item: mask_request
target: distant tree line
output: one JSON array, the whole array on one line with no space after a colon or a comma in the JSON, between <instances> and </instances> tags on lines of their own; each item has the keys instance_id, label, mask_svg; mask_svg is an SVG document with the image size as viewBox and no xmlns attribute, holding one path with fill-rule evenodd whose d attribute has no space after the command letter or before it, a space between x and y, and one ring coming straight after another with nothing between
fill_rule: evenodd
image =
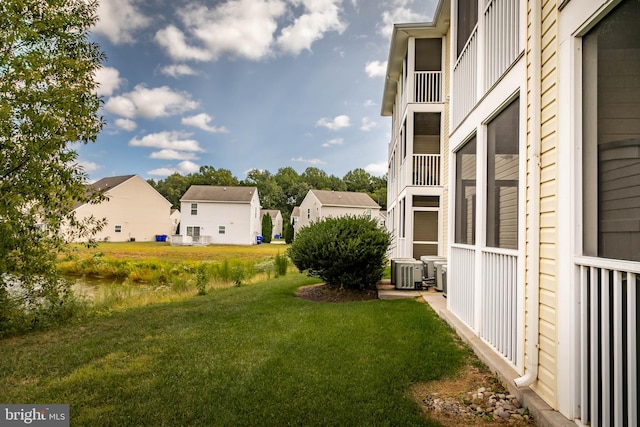
<instances>
[{"instance_id":1,"label":"distant tree line","mask_svg":"<svg viewBox=\"0 0 640 427\"><path fill-rule=\"evenodd\" d=\"M245 180L239 180L227 169L217 169L211 166L201 166L199 171L185 176L176 173L156 182L152 179L148 181L156 190L172 203L173 208L180 208L180 198L191 185L238 186L257 186L263 209L279 209L287 222L293 207L300 204L310 189L361 192L369 194L382 208L386 210L387 186L387 176L380 177L374 176L360 168L348 172L341 178L334 175L328 175L323 171L314 167L308 167L301 175L291 167L280 168L275 175L266 170L250 170Z\"/></svg>"}]
</instances>

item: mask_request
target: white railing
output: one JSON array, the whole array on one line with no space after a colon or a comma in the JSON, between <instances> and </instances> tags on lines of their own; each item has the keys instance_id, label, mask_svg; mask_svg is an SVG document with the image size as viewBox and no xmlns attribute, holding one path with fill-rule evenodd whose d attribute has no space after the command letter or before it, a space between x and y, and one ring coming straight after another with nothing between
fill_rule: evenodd
<instances>
[{"instance_id":1,"label":"white railing","mask_svg":"<svg viewBox=\"0 0 640 427\"><path fill-rule=\"evenodd\" d=\"M185 246L200 245L207 245L211 244L212 236L194 236L172 235L171 238L171 245L175 245L179 246L181 245Z\"/></svg>"},{"instance_id":2,"label":"white railing","mask_svg":"<svg viewBox=\"0 0 640 427\"><path fill-rule=\"evenodd\" d=\"M639 323L638 316L640 281L640 267L637 263L596 258L578 257L576 261L579 290L579 325L580 351L578 351L578 362L581 383L578 392L580 420L583 425L600 426L621 425L638 426L638 359L637 352Z\"/></svg>"},{"instance_id":3,"label":"white railing","mask_svg":"<svg viewBox=\"0 0 640 427\"><path fill-rule=\"evenodd\" d=\"M489 89L504 73L515 60L518 56L520 51L519 34L519 5L521 0L489 0L485 9L484 16L484 21L486 30L484 47L485 81L485 89Z\"/></svg>"},{"instance_id":4,"label":"white railing","mask_svg":"<svg viewBox=\"0 0 640 427\"><path fill-rule=\"evenodd\" d=\"M453 72L453 87L452 118L455 126L461 123L468 113L472 110L475 105L477 97L477 25L455 64Z\"/></svg>"},{"instance_id":5,"label":"white railing","mask_svg":"<svg viewBox=\"0 0 640 427\"><path fill-rule=\"evenodd\" d=\"M494 251L485 249L482 256L483 276L481 287L482 309L480 315L480 336L508 360L517 366L517 345L521 335L518 330L519 321L518 300L517 254L509 254L504 251Z\"/></svg>"},{"instance_id":6,"label":"white railing","mask_svg":"<svg viewBox=\"0 0 640 427\"><path fill-rule=\"evenodd\" d=\"M407 183L407 168L408 163L405 158L401 162L399 169L398 180L398 187L402 192L402 189L406 187Z\"/></svg>"},{"instance_id":7,"label":"white railing","mask_svg":"<svg viewBox=\"0 0 640 427\"><path fill-rule=\"evenodd\" d=\"M440 154L413 154L413 174L412 185L423 186L440 186Z\"/></svg>"},{"instance_id":8,"label":"white railing","mask_svg":"<svg viewBox=\"0 0 640 427\"><path fill-rule=\"evenodd\" d=\"M416 71L414 74L414 103L438 103L442 102L442 71Z\"/></svg>"},{"instance_id":9,"label":"white railing","mask_svg":"<svg viewBox=\"0 0 640 427\"><path fill-rule=\"evenodd\" d=\"M451 246L451 257L449 261L448 276L449 274L447 295L451 311L472 329L475 330L474 310L475 298L475 250L467 248Z\"/></svg>"}]
</instances>

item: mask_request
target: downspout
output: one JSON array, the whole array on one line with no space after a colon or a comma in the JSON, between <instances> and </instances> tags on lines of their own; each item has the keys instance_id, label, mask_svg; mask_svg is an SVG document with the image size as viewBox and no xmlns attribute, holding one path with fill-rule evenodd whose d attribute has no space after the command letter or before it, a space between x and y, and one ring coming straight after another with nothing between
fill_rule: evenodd
<instances>
[{"instance_id":1,"label":"downspout","mask_svg":"<svg viewBox=\"0 0 640 427\"><path fill-rule=\"evenodd\" d=\"M540 179L541 97L541 7L540 0L531 0L532 7L531 14L531 49L530 53L531 71L531 84L530 91L532 116L530 134L530 150L531 154L530 167L529 205L530 205L528 238L529 244L529 265L527 285L527 310L528 314L526 323L528 328L527 347L527 361L524 375L514 380L516 387L528 387L536 381L538 375L539 349L539 295L540 287L539 283L540 261Z\"/></svg>"}]
</instances>

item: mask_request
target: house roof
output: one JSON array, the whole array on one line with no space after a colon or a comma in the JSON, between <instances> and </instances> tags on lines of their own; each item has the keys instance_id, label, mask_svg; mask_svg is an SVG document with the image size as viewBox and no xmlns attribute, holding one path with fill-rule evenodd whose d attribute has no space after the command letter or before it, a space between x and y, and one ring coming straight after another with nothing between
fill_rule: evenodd
<instances>
[{"instance_id":1,"label":"house roof","mask_svg":"<svg viewBox=\"0 0 640 427\"><path fill-rule=\"evenodd\" d=\"M353 192L346 192L326 190L310 190L324 206L358 207L371 208L381 208L367 193Z\"/></svg>"},{"instance_id":2,"label":"house roof","mask_svg":"<svg viewBox=\"0 0 640 427\"><path fill-rule=\"evenodd\" d=\"M100 193L105 192L118 186L132 178L137 175L124 175L122 176L108 177L100 179L92 184L90 184L85 187L85 191L87 195L95 195L96 193ZM76 202L72 208L74 210L88 203L84 201L79 201L81 202Z\"/></svg>"},{"instance_id":3,"label":"house roof","mask_svg":"<svg viewBox=\"0 0 640 427\"><path fill-rule=\"evenodd\" d=\"M184 194L180 200L181 201L225 202L230 203L250 203L254 194L257 194L257 187L210 186L206 185L192 185Z\"/></svg>"},{"instance_id":4,"label":"house roof","mask_svg":"<svg viewBox=\"0 0 640 427\"><path fill-rule=\"evenodd\" d=\"M281 212L278 210L261 210L261 216L266 215L264 214L269 214L272 219L276 219L279 213Z\"/></svg>"},{"instance_id":5,"label":"house roof","mask_svg":"<svg viewBox=\"0 0 640 427\"><path fill-rule=\"evenodd\" d=\"M385 81L381 111L381 116L391 116L393 113L393 107L397 90L398 90L397 83L399 81L402 70L404 58L407 51L409 37L426 38L433 38L442 37L446 32L449 26L450 6L449 1L442 0L438 0L434 17L432 22L424 23L404 23L394 24L393 29L389 55L385 77Z\"/></svg>"},{"instance_id":6,"label":"house roof","mask_svg":"<svg viewBox=\"0 0 640 427\"><path fill-rule=\"evenodd\" d=\"M291 216L292 217L299 217L300 215L300 208L299 206L295 206L292 211Z\"/></svg>"}]
</instances>

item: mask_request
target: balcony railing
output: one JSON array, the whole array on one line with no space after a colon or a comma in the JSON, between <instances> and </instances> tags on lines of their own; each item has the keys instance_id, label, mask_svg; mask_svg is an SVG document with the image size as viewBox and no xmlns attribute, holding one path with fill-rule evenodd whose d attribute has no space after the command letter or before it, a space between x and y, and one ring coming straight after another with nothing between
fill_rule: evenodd
<instances>
[{"instance_id":1,"label":"balcony railing","mask_svg":"<svg viewBox=\"0 0 640 427\"><path fill-rule=\"evenodd\" d=\"M441 173L441 167L440 154L413 154L413 174L412 185L421 186L437 186L441 185L441 181L440 177Z\"/></svg>"},{"instance_id":2,"label":"balcony railing","mask_svg":"<svg viewBox=\"0 0 640 427\"><path fill-rule=\"evenodd\" d=\"M419 103L438 103L442 102L442 71L416 71L414 74L414 94L415 92L414 102Z\"/></svg>"},{"instance_id":3,"label":"balcony railing","mask_svg":"<svg viewBox=\"0 0 640 427\"><path fill-rule=\"evenodd\" d=\"M638 359L637 355L638 337L638 307L640 303L640 268L637 263L596 258L578 257L576 262L580 296L578 300L580 349L577 362L581 380L577 398L579 403L581 425L603 426L616 425L638 425Z\"/></svg>"},{"instance_id":4,"label":"balcony railing","mask_svg":"<svg viewBox=\"0 0 640 427\"><path fill-rule=\"evenodd\" d=\"M486 41L484 49L485 53L485 90L489 89L504 73L515 60L518 56L520 51L519 34L519 8L520 0L489 0L484 13L484 19L486 31Z\"/></svg>"},{"instance_id":5,"label":"balcony railing","mask_svg":"<svg viewBox=\"0 0 640 427\"><path fill-rule=\"evenodd\" d=\"M453 71L453 90L452 117L454 125L458 125L474 107L477 99L477 27L476 27L459 56Z\"/></svg>"}]
</instances>

